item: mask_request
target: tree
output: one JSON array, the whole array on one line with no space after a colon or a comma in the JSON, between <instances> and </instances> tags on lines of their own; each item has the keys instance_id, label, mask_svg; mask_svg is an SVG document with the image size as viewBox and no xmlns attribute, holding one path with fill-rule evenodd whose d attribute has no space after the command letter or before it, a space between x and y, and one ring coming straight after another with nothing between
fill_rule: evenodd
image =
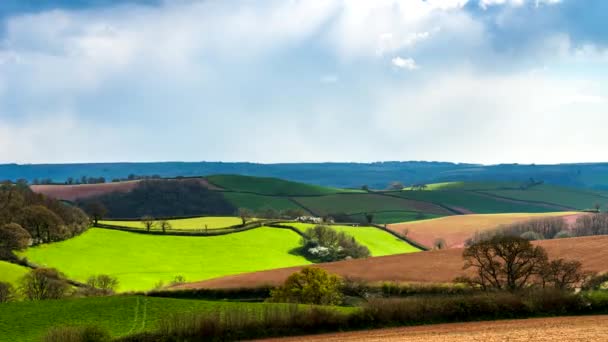
<instances>
[{"instance_id":1,"label":"tree","mask_svg":"<svg viewBox=\"0 0 608 342\"><path fill-rule=\"evenodd\" d=\"M272 291L270 300L276 302L284 302L323 305L337 305L342 302L343 296L341 292L342 280L339 276L331 274L322 269L314 267L304 267L301 271L291 274L282 286Z\"/></svg>"},{"instance_id":2,"label":"tree","mask_svg":"<svg viewBox=\"0 0 608 342\"><path fill-rule=\"evenodd\" d=\"M326 262L340 260L348 258L361 258L368 257L370 253L368 248L359 244L353 237L347 235L343 232L339 232L327 226L321 225L314 226L306 231L305 236L301 241L303 254L309 258L316 261Z\"/></svg>"},{"instance_id":3,"label":"tree","mask_svg":"<svg viewBox=\"0 0 608 342\"><path fill-rule=\"evenodd\" d=\"M9 251L18 250L24 249L29 246L32 238L29 232L21 227L19 224L14 223L11 223L0 226L0 247Z\"/></svg>"},{"instance_id":4,"label":"tree","mask_svg":"<svg viewBox=\"0 0 608 342\"><path fill-rule=\"evenodd\" d=\"M373 213L365 213L364 215L368 224L372 224L373 223L374 215Z\"/></svg>"},{"instance_id":5,"label":"tree","mask_svg":"<svg viewBox=\"0 0 608 342\"><path fill-rule=\"evenodd\" d=\"M242 221L242 225L245 225L248 219L249 219L253 216L253 212L249 209L245 208L239 208L238 211L238 215L241 219Z\"/></svg>"},{"instance_id":6,"label":"tree","mask_svg":"<svg viewBox=\"0 0 608 342\"><path fill-rule=\"evenodd\" d=\"M447 246L445 239L441 238L436 238L433 243L433 249L436 250L442 250L446 248Z\"/></svg>"},{"instance_id":7,"label":"tree","mask_svg":"<svg viewBox=\"0 0 608 342\"><path fill-rule=\"evenodd\" d=\"M582 265L579 261L573 260L568 261L560 258L546 263L542 266L540 274L543 287L552 287L561 290L570 290L578 286L583 284L585 280L591 276L591 274L582 270Z\"/></svg>"},{"instance_id":8,"label":"tree","mask_svg":"<svg viewBox=\"0 0 608 342\"><path fill-rule=\"evenodd\" d=\"M547 255L543 247L533 246L529 241L519 237L507 236L496 236L488 240L474 243L464 250L463 255L465 262L464 269L472 269L476 272L474 278L462 277L456 280L480 287L485 290L492 289L515 291L530 285L536 275L540 274L543 267L547 262Z\"/></svg>"},{"instance_id":9,"label":"tree","mask_svg":"<svg viewBox=\"0 0 608 342\"><path fill-rule=\"evenodd\" d=\"M27 230L34 238L35 242L49 242L60 239L64 233L62 230L64 224L61 218L55 213L44 206L40 205L32 205L26 207L21 210L19 222L21 226Z\"/></svg>"},{"instance_id":10,"label":"tree","mask_svg":"<svg viewBox=\"0 0 608 342\"><path fill-rule=\"evenodd\" d=\"M171 223L167 220L162 220L159 222L159 226L165 234L166 230L170 230L172 227Z\"/></svg>"},{"instance_id":11,"label":"tree","mask_svg":"<svg viewBox=\"0 0 608 342\"><path fill-rule=\"evenodd\" d=\"M102 274L101 275L93 276L89 277L86 283L89 288L94 294L101 295L109 295L113 294L117 287L119 283L117 278L108 275Z\"/></svg>"},{"instance_id":12,"label":"tree","mask_svg":"<svg viewBox=\"0 0 608 342\"><path fill-rule=\"evenodd\" d=\"M152 216L146 215L141 218L141 222L148 232L153 228L155 224L155 220Z\"/></svg>"},{"instance_id":13,"label":"tree","mask_svg":"<svg viewBox=\"0 0 608 342\"><path fill-rule=\"evenodd\" d=\"M26 298L30 300L57 299L64 297L70 287L64 276L55 269L45 268L39 268L31 271L21 279L21 291Z\"/></svg>"},{"instance_id":14,"label":"tree","mask_svg":"<svg viewBox=\"0 0 608 342\"><path fill-rule=\"evenodd\" d=\"M107 214L107 210L105 206L100 202L98 201L94 201L96 202L91 202L86 205L85 207L85 211L92 219L95 225L97 225L99 220L103 219L103 217Z\"/></svg>"},{"instance_id":15,"label":"tree","mask_svg":"<svg viewBox=\"0 0 608 342\"><path fill-rule=\"evenodd\" d=\"M13 287L10 283L4 282L0 282L0 303L4 303L12 301L15 299L15 292Z\"/></svg>"},{"instance_id":16,"label":"tree","mask_svg":"<svg viewBox=\"0 0 608 342\"><path fill-rule=\"evenodd\" d=\"M389 186L389 190L400 191L404 189L404 187L403 183L396 181L392 182L391 182Z\"/></svg>"}]
</instances>

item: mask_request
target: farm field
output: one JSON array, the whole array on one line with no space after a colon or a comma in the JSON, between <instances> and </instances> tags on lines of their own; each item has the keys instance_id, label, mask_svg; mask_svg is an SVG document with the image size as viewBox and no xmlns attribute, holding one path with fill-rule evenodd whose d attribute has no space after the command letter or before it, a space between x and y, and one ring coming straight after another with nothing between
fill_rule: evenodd
<instances>
[{"instance_id":1,"label":"farm field","mask_svg":"<svg viewBox=\"0 0 608 342\"><path fill-rule=\"evenodd\" d=\"M292 201L288 198L271 196L259 195L247 193L229 192L222 193L225 198L237 208L247 208L251 210L257 211L271 208L277 210L277 211L291 209L304 209Z\"/></svg>"},{"instance_id":2,"label":"farm field","mask_svg":"<svg viewBox=\"0 0 608 342\"><path fill-rule=\"evenodd\" d=\"M426 213L405 211L379 211L373 212L373 223L378 224L385 224L405 222L412 221L442 217L442 215L438 215ZM366 222L366 219L364 213L360 213L358 214L349 214L350 218L355 222Z\"/></svg>"},{"instance_id":3,"label":"farm field","mask_svg":"<svg viewBox=\"0 0 608 342\"><path fill-rule=\"evenodd\" d=\"M278 178L260 177L254 177L238 175L215 175L206 177L210 183L227 190L242 192L248 192L268 195L291 196L298 195L302 196L332 194L343 192L350 192L354 191L361 192L358 190L349 190L312 185L284 180Z\"/></svg>"},{"instance_id":4,"label":"farm field","mask_svg":"<svg viewBox=\"0 0 608 342\"><path fill-rule=\"evenodd\" d=\"M491 190L483 191L483 193L519 200L528 201L533 201L550 203L581 210L592 208L598 202L603 208L608 200L608 196L599 192L590 191L546 185L539 185L526 190Z\"/></svg>"},{"instance_id":5,"label":"farm field","mask_svg":"<svg viewBox=\"0 0 608 342\"><path fill-rule=\"evenodd\" d=\"M200 312L235 307L245 307L253 310L260 309L266 305L281 305L276 304L211 301L163 298L136 296L112 296L87 298L52 300L30 302L26 301L20 302L5 303L0 305L0 342L27 341L38 341L51 327L83 325L96 325L106 329L115 337L150 330L156 327L159 321L174 313Z\"/></svg>"},{"instance_id":6,"label":"farm field","mask_svg":"<svg viewBox=\"0 0 608 342\"><path fill-rule=\"evenodd\" d=\"M603 341L608 334L608 316L604 315L593 316L557 317L460 323L438 324L421 326L383 329L342 333L324 334L263 340L268 342L315 341L333 342L386 341L392 342L401 341L421 342L434 341L438 342L453 341L459 342L480 341L510 341L514 342L535 341L551 342L556 341L576 341L580 342L593 341Z\"/></svg>"},{"instance_id":7,"label":"farm field","mask_svg":"<svg viewBox=\"0 0 608 342\"><path fill-rule=\"evenodd\" d=\"M388 229L401 234L407 233L407 237L425 246L432 246L435 240L439 238L444 239L448 248L460 247L464 246L465 241L478 231L482 231L492 229L502 225L510 224L536 218L547 217L563 217L571 221L579 215L585 215L584 213L574 212L555 212L553 213L520 213L498 214L483 214L461 215L452 216L435 219L395 224L388 225Z\"/></svg>"},{"instance_id":8,"label":"farm field","mask_svg":"<svg viewBox=\"0 0 608 342\"><path fill-rule=\"evenodd\" d=\"M310 264L305 258L289 252L299 246L300 236L294 232L286 229L270 228L259 228L239 233L208 237L159 236L93 228L79 236L65 241L33 247L20 254L36 264L56 268L75 280L84 281L91 275L106 274L117 277L119 281L118 291L147 290L152 289L160 280L167 284L176 276L181 275L189 281L207 279L227 275L275 268Z\"/></svg>"},{"instance_id":9,"label":"farm field","mask_svg":"<svg viewBox=\"0 0 608 342\"><path fill-rule=\"evenodd\" d=\"M511 188L518 188L521 186L521 182L473 182L455 181L453 182L447 182L427 184L425 190L427 191L460 190L469 190L473 191L480 190L491 190ZM412 190L411 186L404 189L405 190Z\"/></svg>"},{"instance_id":10,"label":"farm field","mask_svg":"<svg viewBox=\"0 0 608 342\"><path fill-rule=\"evenodd\" d=\"M406 242L397 238L389 233L373 227L359 227L332 225L331 228L339 232L343 232L348 235L354 237L359 243L368 247L372 257L396 254L419 252L420 250ZM314 224L298 223L284 223L294 227L303 232L310 228L315 226Z\"/></svg>"},{"instance_id":11,"label":"farm field","mask_svg":"<svg viewBox=\"0 0 608 342\"><path fill-rule=\"evenodd\" d=\"M240 224L242 223L241 219L237 217L228 217L202 217L168 220L170 222L172 229L193 230L203 230L206 228L211 229L224 228ZM98 222L103 224L145 229L143 225L140 221L129 221L107 220L103 220Z\"/></svg>"},{"instance_id":12,"label":"farm field","mask_svg":"<svg viewBox=\"0 0 608 342\"><path fill-rule=\"evenodd\" d=\"M452 282L454 278L463 275L462 249L454 248L452 249L393 255L363 259L341 261L315 265L330 272L346 277L365 280L369 282L434 283L447 283ZM608 236L594 236L562 239L537 241L533 243L545 248L550 258L576 259L582 263L585 270L599 272L608 271L608 254L605 247L608 243ZM177 286L177 288L230 288L253 287L271 284L279 285L292 273L298 271L302 267L292 267L230 276Z\"/></svg>"},{"instance_id":13,"label":"farm field","mask_svg":"<svg viewBox=\"0 0 608 342\"><path fill-rule=\"evenodd\" d=\"M14 285L12 286L17 286L20 279L22 277L30 270L25 267L4 261L0 261L0 282L7 282Z\"/></svg>"}]
</instances>

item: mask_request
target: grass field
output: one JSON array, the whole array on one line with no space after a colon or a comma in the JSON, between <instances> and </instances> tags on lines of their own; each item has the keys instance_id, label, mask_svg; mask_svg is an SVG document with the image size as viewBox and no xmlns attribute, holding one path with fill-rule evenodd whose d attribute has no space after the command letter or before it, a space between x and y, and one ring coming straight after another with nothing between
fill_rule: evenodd
<instances>
[{"instance_id":1,"label":"grass field","mask_svg":"<svg viewBox=\"0 0 608 342\"><path fill-rule=\"evenodd\" d=\"M478 213L482 214L491 213L502 213L519 212L523 213L530 212L543 212L556 211L544 206L507 201L482 195L471 191L454 190L446 191L443 190L439 191L413 191L408 190L397 193L400 197L416 200L432 202L441 204L460 211L468 211L472 213Z\"/></svg>"},{"instance_id":2,"label":"grass field","mask_svg":"<svg viewBox=\"0 0 608 342\"><path fill-rule=\"evenodd\" d=\"M4 261L0 261L0 282L7 282L13 285L13 286L17 286L20 278L24 276L29 270L28 268L18 265L14 264Z\"/></svg>"},{"instance_id":3,"label":"grass field","mask_svg":"<svg viewBox=\"0 0 608 342\"><path fill-rule=\"evenodd\" d=\"M284 180L276 178L256 177L237 175L215 175L207 177L209 182L227 190L246 192L252 192L261 194L286 196L301 195L316 195L331 194L335 193L356 191L358 190L348 190L312 185Z\"/></svg>"},{"instance_id":4,"label":"grass field","mask_svg":"<svg viewBox=\"0 0 608 342\"><path fill-rule=\"evenodd\" d=\"M456 181L454 182L448 182L427 184L426 191L449 190L492 190L508 188L519 188L522 183L520 182L471 182ZM403 190L412 190L412 188L406 188Z\"/></svg>"},{"instance_id":5,"label":"grass field","mask_svg":"<svg viewBox=\"0 0 608 342\"><path fill-rule=\"evenodd\" d=\"M509 224L536 218L545 217L581 215L577 212L556 212L552 213L520 213L498 214L487 214L457 215L435 219L388 225L388 228L399 233L407 233L408 238L429 247L433 245L434 241L439 238L444 239L448 247L461 247L467 239L471 237L476 232L495 228L501 225Z\"/></svg>"},{"instance_id":6,"label":"grass field","mask_svg":"<svg viewBox=\"0 0 608 342\"><path fill-rule=\"evenodd\" d=\"M225 302L146 297L140 296L114 296L106 297L89 298L6 303L0 305L0 342L27 341L40 341L41 336L45 334L49 328L57 326L71 326L96 325L105 328L115 337L148 330L155 328L159 321L174 313L199 312L210 310L219 310L236 306L249 308L253 310L261 308L265 305L278 305L276 304Z\"/></svg>"},{"instance_id":7,"label":"grass field","mask_svg":"<svg viewBox=\"0 0 608 342\"><path fill-rule=\"evenodd\" d=\"M208 229L224 228L236 225L241 224L241 219L237 217L196 217L198 218L193 218L170 220L169 221L173 229L194 230L203 229L207 226ZM144 229L143 224L139 221L118 221L112 220L110 221L99 221L99 223L103 224L123 226ZM156 227L153 229L161 229Z\"/></svg>"},{"instance_id":8,"label":"grass field","mask_svg":"<svg viewBox=\"0 0 608 342\"><path fill-rule=\"evenodd\" d=\"M381 212L373 212L373 223L378 224L388 224L406 222L413 221L436 218L440 217L443 215L438 215L426 213L406 211L383 211ZM353 214L349 215L352 219L353 222L366 222L366 218L363 212L358 214Z\"/></svg>"},{"instance_id":9,"label":"grass field","mask_svg":"<svg viewBox=\"0 0 608 342\"><path fill-rule=\"evenodd\" d=\"M260 228L238 233L219 236L202 237L159 236L93 228L79 236L65 241L30 248L21 254L36 264L57 268L71 278L82 281L95 274L108 274L119 278L119 291L142 290L150 290L159 281L170 282L176 275L182 275L189 281L207 279L232 274L275 268L309 264L306 258L289 253L299 246L300 236L293 231L275 228Z\"/></svg>"},{"instance_id":10,"label":"grass field","mask_svg":"<svg viewBox=\"0 0 608 342\"><path fill-rule=\"evenodd\" d=\"M320 197L296 197L295 200L316 213L322 215L336 213L343 213L350 214L366 212L387 211L399 211L422 212L438 215L450 215L452 213L442 208L432 204L376 194L366 193L364 194L343 194L331 195Z\"/></svg>"},{"instance_id":11,"label":"grass field","mask_svg":"<svg viewBox=\"0 0 608 342\"><path fill-rule=\"evenodd\" d=\"M484 191L484 193L510 198L518 200L543 202L556 204L581 210L592 208L597 202L603 207L606 202L608 202L608 197L592 191L585 191L577 189L566 188L547 185L539 185L526 190L498 190Z\"/></svg>"},{"instance_id":12,"label":"grass field","mask_svg":"<svg viewBox=\"0 0 608 342\"><path fill-rule=\"evenodd\" d=\"M333 225L330 227L336 230L336 231L343 232L353 237L361 244L367 247L373 256L380 256L405 253L419 252L420 250L406 242L397 238L389 233L373 227L357 227ZM316 225L312 224L300 223L288 223L288 225L292 226L303 232Z\"/></svg>"},{"instance_id":13,"label":"grass field","mask_svg":"<svg viewBox=\"0 0 608 342\"><path fill-rule=\"evenodd\" d=\"M224 192L224 197L236 207L239 208L247 208L256 211L271 208L280 211L280 210L295 209L303 209L302 207L296 204L287 198L281 197L266 196L246 193Z\"/></svg>"}]
</instances>

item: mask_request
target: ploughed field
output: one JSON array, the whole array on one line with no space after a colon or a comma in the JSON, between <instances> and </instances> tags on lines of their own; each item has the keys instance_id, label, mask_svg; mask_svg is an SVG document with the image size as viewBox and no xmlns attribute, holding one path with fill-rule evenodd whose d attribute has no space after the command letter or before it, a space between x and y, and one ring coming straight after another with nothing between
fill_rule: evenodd
<instances>
[{"instance_id":1,"label":"ploughed field","mask_svg":"<svg viewBox=\"0 0 608 342\"><path fill-rule=\"evenodd\" d=\"M604 315L593 316L559 317L493 321L441 324L372 330L293 337L264 340L273 342L318 341L330 342L387 341L436 342L452 341L457 342L482 341L486 342L503 341L523 342L532 341L544 341L548 342L563 341L583 342L592 341L606 341L608 334L608 316Z\"/></svg>"},{"instance_id":2,"label":"ploughed field","mask_svg":"<svg viewBox=\"0 0 608 342\"><path fill-rule=\"evenodd\" d=\"M72 279L84 281L91 275L106 274L117 277L119 281L119 291L150 290L161 281L166 285L179 275L190 281L212 278L232 274L299 265L305 265L311 263L302 257L291 252L299 246L300 236L291 230L275 228L259 228L237 233L211 237L150 235L95 228L91 229L81 235L65 241L36 246L20 254L37 265L56 268Z\"/></svg>"},{"instance_id":3,"label":"ploughed field","mask_svg":"<svg viewBox=\"0 0 608 342\"><path fill-rule=\"evenodd\" d=\"M182 230L199 230L225 228L241 224L242 222L240 218L227 216L225 217L201 217L167 220L171 225L171 229ZM145 229L145 228L141 221L102 220L98 222L102 224L121 226L125 227ZM159 230L160 228L154 226L153 230Z\"/></svg>"},{"instance_id":4,"label":"ploughed field","mask_svg":"<svg viewBox=\"0 0 608 342\"><path fill-rule=\"evenodd\" d=\"M454 278L463 275L462 249L455 248L444 250L423 252L335 262L316 265L316 266L345 277L360 279L370 282L384 282L388 281L401 282L442 283L452 282ZM608 271L608 253L606 249L608 245L608 236L593 236L539 241L532 242L545 248L550 258L558 258L575 259L582 263L585 270L601 272ZM285 268L230 276L177 286L176 288L229 288L256 287L269 284L278 285L283 283L287 277L302 267Z\"/></svg>"}]
</instances>

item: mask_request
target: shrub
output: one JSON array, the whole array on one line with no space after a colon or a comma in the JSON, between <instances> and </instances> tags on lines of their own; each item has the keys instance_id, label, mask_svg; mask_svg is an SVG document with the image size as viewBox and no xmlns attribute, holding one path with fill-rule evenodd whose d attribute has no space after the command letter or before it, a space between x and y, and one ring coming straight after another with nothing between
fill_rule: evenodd
<instances>
[{"instance_id":1,"label":"shrub","mask_svg":"<svg viewBox=\"0 0 608 342\"><path fill-rule=\"evenodd\" d=\"M539 240L543 240L544 238L544 236L537 232L532 231L528 231L523 233L519 236L523 239L530 241Z\"/></svg>"},{"instance_id":2,"label":"shrub","mask_svg":"<svg viewBox=\"0 0 608 342\"><path fill-rule=\"evenodd\" d=\"M368 257L370 253L368 248L361 245L356 241L354 237L347 236L343 231L339 233L330 227L322 225L318 225L307 230L305 236L301 241L303 254L314 261L325 262L341 260L348 258L361 258Z\"/></svg>"},{"instance_id":3,"label":"shrub","mask_svg":"<svg viewBox=\"0 0 608 342\"><path fill-rule=\"evenodd\" d=\"M603 274L598 274L593 276L589 278L583 286L583 290L604 290L608 289L608 273L601 273Z\"/></svg>"},{"instance_id":4,"label":"shrub","mask_svg":"<svg viewBox=\"0 0 608 342\"><path fill-rule=\"evenodd\" d=\"M559 232L553 237L554 239L567 238L572 237L573 235L572 233L566 230L563 230Z\"/></svg>"},{"instance_id":5,"label":"shrub","mask_svg":"<svg viewBox=\"0 0 608 342\"><path fill-rule=\"evenodd\" d=\"M111 340L110 334L105 330L96 326L86 326L84 327L59 327L50 329L44 337L43 342L106 342Z\"/></svg>"},{"instance_id":6,"label":"shrub","mask_svg":"<svg viewBox=\"0 0 608 342\"><path fill-rule=\"evenodd\" d=\"M21 291L26 298L30 300L57 299L64 297L69 289L69 285L65 279L65 277L55 269L45 268L39 268L31 271L21 279Z\"/></svg>"},{"instance_id":7,"label":"shrub","mask_svg":"<svg viewBox=\"0 0 608 342\"><path fill-rule=\"evenodd\" d=\"M13 287L10 283L4 282L0 282L0 303L4 303L12 301L15 299L15 292Z\"/></svg>"},{"instance_id":8,"label":"shrub","mask_svg":"<svg viewBox=\"0 0 608 342\"><path fill-rule=\"evenodd\" d=\"M108 276L110 275L100 274L102 275L93 276L89 277L86 283L87 287L86 295L90 295L105 296L114 294L115 291L118 285L118 281L116 277Z\"/></svg>"},{"instance_id":9,"label":"shrub","mask_svg":"<svg viewBox=\"0 0 608 342\"><path fill-rule=\"evenodd\" d=\"M336 305L341 303L343 296L341 292L342 284L342 279L336 275L330 274L322 269L314 267L304 267L301 271L293 273L285 282L282 286L272 291L270 301L277 302L299 303L323 305Z\"/></svg>"}]
</instances>

